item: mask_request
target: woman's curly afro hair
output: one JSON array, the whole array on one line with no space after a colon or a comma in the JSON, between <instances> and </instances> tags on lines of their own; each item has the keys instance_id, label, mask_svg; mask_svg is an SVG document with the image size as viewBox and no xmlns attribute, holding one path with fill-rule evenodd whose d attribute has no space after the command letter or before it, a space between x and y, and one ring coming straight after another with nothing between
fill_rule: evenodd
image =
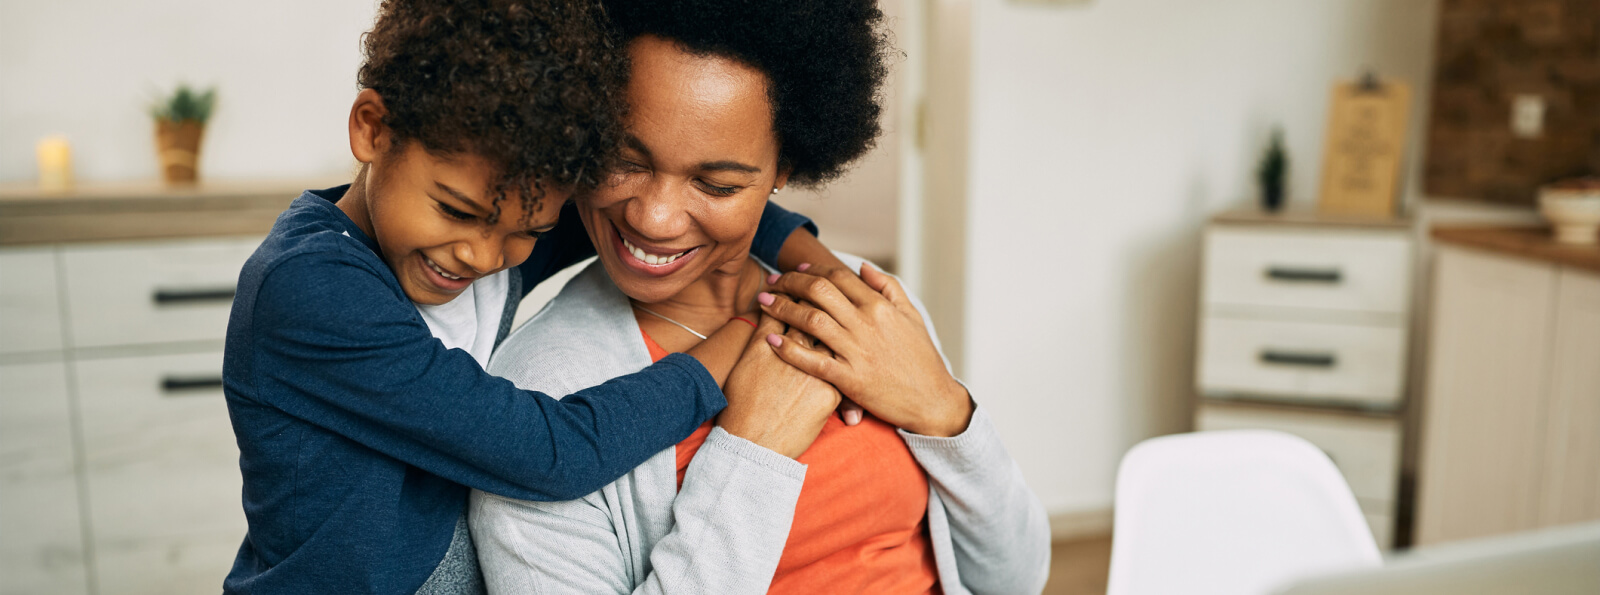
<instances>
[{"instance_id":1,"label":"woman's curly afro hair","mask_svg":"<svg viewBox=\"0 0 1600 595\"><path fill-rule=\"evenodd\" d=\"M494 204L491 222L498 219L501 201L510 190L519 192L527 214L540 209L546 187L581 189L594 186L603 174L604 164L618 144L626 63L595 0L383 0L373 29L364 36L365 61L358 74L359 86L378 91L388 112L383 121L396 139L396 149L414 141L437 155L471 154L486 159L499 177L491 183Z\"/></svg>"},{"instance_id":2,"label":"woman's curly afro hair","mask_svg":"<svg viewBox=\"0 0 1600 595\"><path fill-rule=\"evenodd\" d=\"M724 56L748 64L767 74L782 164L791 168L790 181L804 186L817 187L842 175L850 163L871 149L880 131L881 90L888 71L885 60L892 49L887 34L879 29L884 19L874 0L602 0L614 28L625 42L647 34L674 41L693 54Z\"/></svg>"}]
</instances>

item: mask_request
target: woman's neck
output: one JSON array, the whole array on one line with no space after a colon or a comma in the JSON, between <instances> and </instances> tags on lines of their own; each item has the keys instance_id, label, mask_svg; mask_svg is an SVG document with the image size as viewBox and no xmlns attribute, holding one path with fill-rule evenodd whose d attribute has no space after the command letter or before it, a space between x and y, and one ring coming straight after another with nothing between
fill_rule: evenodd
<instances>
[{"instance_id":1,"label":"woman's neck","mask_svg":"<svg viewBox=\"0 0 1600 595\"><path fill-rule=\"evenodd\" d=\"M632 302L687 326L702 334L710 334L733 317L749 311L757 293L765 287L765 270L753 259L746 257L738 262L714 269L676 294L661 302L645 304L632 299ZM677 343L674 339L662 343L662 333L657 332L656 320L647 314L639 314L638 319L647 325L645 330L671 351L676 351L666 346L666 342Z\"/></svg>"}]
</instances>

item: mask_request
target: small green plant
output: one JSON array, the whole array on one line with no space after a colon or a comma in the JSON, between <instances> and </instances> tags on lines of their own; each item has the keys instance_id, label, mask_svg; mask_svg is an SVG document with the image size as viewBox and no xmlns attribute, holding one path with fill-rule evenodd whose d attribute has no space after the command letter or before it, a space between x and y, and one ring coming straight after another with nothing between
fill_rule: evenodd
<instances>
[{"instance_id":1,"label":"small green plant","mask_svg":"<svg viewBox=\"0 0 1600 595\"><path fill-rule=\"evenodd\" d=\"M150 107L151 115L157 120L176 122L192 121L203 126L210 116L215 105L215 87L198 92L186 84L180 84L170 97L161 98Z\"/></svg>"},{"instance_id":2,"label":"small green plant","mask_svg":"<svg viewBox=\"0 0 1600 595\"><path fill-rule=\"evenodd\" d=\"M1283 205L1285 183L1289 162L1283 143L1283 136L1281 128L1275 128L1269 145L1262 157L1257 169L1257 178L1261 188L1263 205L1266 210L1275 211Z\"/></svg>"}]
</instances>

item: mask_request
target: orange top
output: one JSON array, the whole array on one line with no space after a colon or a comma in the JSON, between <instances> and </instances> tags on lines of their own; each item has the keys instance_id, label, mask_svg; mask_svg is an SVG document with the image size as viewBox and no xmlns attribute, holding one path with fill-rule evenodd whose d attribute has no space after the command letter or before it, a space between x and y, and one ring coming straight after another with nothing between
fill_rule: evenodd
<instances>
[{"instance_id":1,"label":"orange top","mask_svg":"<svg viewBox=\"0 0 1600 595\"><path fill-rule=\"evenodd\" d=\"M846 427L837 415L831 416L812 446L797 459L808 466L789 536L768 593L938 593L937 573L926 526L928 479L894 428L869 414L855 427ZM680 488L690 462L711 431L713 422L708 421L676 446L678 480ZM669 354L640 328L653 362Z\"/></svg>"}]
</instances>

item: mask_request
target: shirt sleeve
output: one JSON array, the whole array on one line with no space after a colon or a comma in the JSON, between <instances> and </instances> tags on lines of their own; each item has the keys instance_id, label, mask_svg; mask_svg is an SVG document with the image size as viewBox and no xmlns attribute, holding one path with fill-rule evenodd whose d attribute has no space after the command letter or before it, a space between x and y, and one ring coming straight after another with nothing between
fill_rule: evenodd
<instances>
[{"instance_id":1,"label":"shirt sleeve","mask_svg":"<svg viewBox=\"0 0 1600 595\"><path fill-rule=\"evenodd\" d=\"M789 211L769 200L764 208L751 250L756 257L775 269L777 268L778 256L784 243L797 228L803 226L815 236L820 232L812 220L803 215Z\"/></svg>"},{"instance_id":2,"label":"shirt sleeve","mask_svg":"<svg viewBox=\"0 0 1600 595\"><path fill-rule=\"evenodd\" d=\"M596 254L594 245L576 211L575 205L569 202L562 207L557 226L539 238L529 258L521 266L522 292L525 297L537 285L562 270ZM787 210L773 202L767 201L752 246L752 254L775 268L780 250L794 230L803 226L815 236L818 232L816 225L807 217Z\"/></svg>"},{"instance_id":3,"label":"shirt sleeve","mask_svg":"<svg viewBox=\"0 0 1600 595\"><path fill-rule=\"evenodd\" d=\"M385 454L455 482L489 492L528 500L562 500L580 497L611 482L662 449L678 442L727 404L710 373L694 359L679 353L643 370L557 400L541 393L518 389L512 382L486 373L465 351L448 349L431 335L411 304L367 262L334 250L293 256L267 273L254 300L251 393L255 399Z\"/></svg>"},{"instance_id":4,"label":"shirt sleeve","mask_svg":"<svg viewBox=\"0 0 1600 595\"><path fill-rule=\"evenodd\" d=\"M637 510L653 508L648 499L672 494L644 493L661 484L635 478L633 483L619 482L578 500L562 502L523 502L474 492L469 505L470 526L489 594L559 592L626 595L659 595L670 593L762 594L768 590L783 553L805 475L805 465L731 434L719 427L714 429L691 463L681 489L672 500L671 528L654 543L649 543L651 530ZM649 548L646 566L636 548ZM671 470L663 480L671 491Z\"/></svg>"}]
</instances>

